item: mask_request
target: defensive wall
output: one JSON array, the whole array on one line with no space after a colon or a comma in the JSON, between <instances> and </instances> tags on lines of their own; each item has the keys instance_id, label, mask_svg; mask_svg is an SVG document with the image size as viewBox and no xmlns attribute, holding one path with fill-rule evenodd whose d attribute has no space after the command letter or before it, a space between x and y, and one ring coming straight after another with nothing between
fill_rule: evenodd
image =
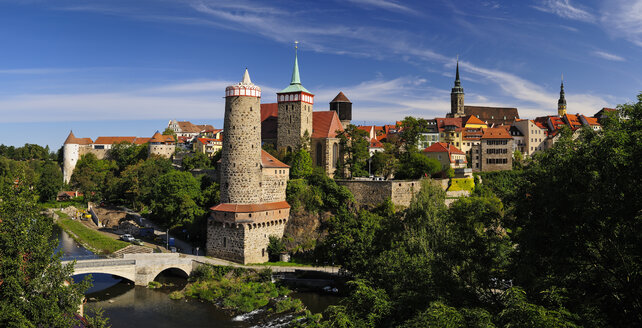
<instances>
[{"instance_id":1,"label":"defensive wall","mask_svg":"<svg viewBox=\"0 0 642 328\"><path fill-rule=\"evenodd\" d=\"M356 203L361 206L370 207L376 207L388 198L390 198L393 204L397 206L405 207L409 206L413 196L419 192L421 188L421 179L416 180L336 180L337 184L344 186L350 190L354 196ZM441 187L445 190L448 186L448 179L432 179L431 182Z\"/></svg>"}]
</instances>

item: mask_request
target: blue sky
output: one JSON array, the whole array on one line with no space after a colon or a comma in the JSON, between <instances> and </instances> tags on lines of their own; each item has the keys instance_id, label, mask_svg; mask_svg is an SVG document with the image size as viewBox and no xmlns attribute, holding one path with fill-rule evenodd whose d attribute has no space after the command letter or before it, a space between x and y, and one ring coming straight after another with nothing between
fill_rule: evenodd
<instances>
[{"instance_id":1,"label":"blue sky","mask_svg":"<svg viewBox=\"0 0 642 328\"><path fill-rule=\"evenodd\" d=\"M249 69L253 82L263 88L263 103L276 101L275 93L289 84L293 60L293 40L299 40L299 59L302 84L316 95L315 110L327 110L329 101L341 90L354 102L353 122L359 124L393 122L409 115L431 118L444 115L449 109L449 93L453 83L455 59L458 54L467 105L516 106L523 118L555 114L561 73L564 77L569 113L593 114L601 108L632 101L642 89L642 0L595 0L451 1L336 0L313 1L199 0L108 0L78 1L0 0L0 143L16 145L27 143L49 144L52 149L59 148L71 128L78 137L109 135L151 136L156 130L163 130L170 118L222 126L224 87L241 79L245 66Z\"/></svg>"}]
</instances>

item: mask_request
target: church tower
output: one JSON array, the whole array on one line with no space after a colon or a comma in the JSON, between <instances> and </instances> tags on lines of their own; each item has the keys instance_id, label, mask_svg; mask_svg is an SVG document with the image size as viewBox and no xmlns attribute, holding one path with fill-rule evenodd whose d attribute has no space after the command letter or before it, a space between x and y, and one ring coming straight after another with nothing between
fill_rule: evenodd
<instances>
[{"instance_id":1,"label":"church tower","mask_svg":"<svg viewBox=\"0 0 642 328\"><path fill-rule=\"evenodd\" d=\"M564 86L563 81L563 77L562 75L562 79L560 91L560 97L558 101L558 116L562 117L562 116L566 115L567 111L566 112L567 105L565 97Z\"/></svg>"},{"instance_id":2,"label":"church tower","mask_svg":"<svg viewBox=\"0 0 642 328\"><path fill-rule=\"evenodd\" d=\"M454 84L454 86L451 91L451 113L447 117L461 117L465 116L464 107L464 91L460 81L458 61L457 59L456 74L456 78Z\"/></svg>"},{"instance_id":3,"label":"church tower","mask_svg":"<svg viewBox=\"0 0 642 328\"><path fill-rule=\"evenodd\" d=\"M307 132L308 136L312 136L312 124L314 96L301 84L298 65L297 42L295 42L295 58L291 81L288 87L277 93L278 110L277 147L278 150L285 149L289 151L296 151L301 142L301 139Z\"/></svg>"}]
</instances>

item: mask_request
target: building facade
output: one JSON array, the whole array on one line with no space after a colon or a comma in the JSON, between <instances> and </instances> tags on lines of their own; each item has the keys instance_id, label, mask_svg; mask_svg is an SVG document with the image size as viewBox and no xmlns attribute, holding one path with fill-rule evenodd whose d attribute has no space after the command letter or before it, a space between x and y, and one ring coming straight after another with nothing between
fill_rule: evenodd
<instances>
[{"instance_id":1,"label":"building facade","mask_svg":"<svg viewBox=\"0 0 642 328\"><path fill-rule=\"evenodd\" d=\"M487 171L512 170L513 148L514 150L513 138L505 128L489 128L485 129L479 145L473 148L472 155L472 169L475 171Z\"/></svg>"}]
</instances>

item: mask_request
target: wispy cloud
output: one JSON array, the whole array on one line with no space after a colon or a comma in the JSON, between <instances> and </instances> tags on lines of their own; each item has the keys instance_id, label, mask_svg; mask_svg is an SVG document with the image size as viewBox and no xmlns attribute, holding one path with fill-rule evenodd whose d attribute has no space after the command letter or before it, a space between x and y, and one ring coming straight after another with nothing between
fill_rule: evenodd
<instances>
[{"instance_id":1,"label":"wispy cloud","mask_svg":"<svg viewBox=\"0 0 642 328\"><path fill-rule=\"evenodd\" d=\"M586 10L572 4L570 0L544 0L538 5L532 7L536 9L545 12L551 13L559 16L563 18L587 22L594 22L596 19L594 15L590 13Z\"/></svg>"},{"instance_id":2,"label":"wispy cloud","mask_svg":"<svg viewBox=\"0 0 642 328\"><path fill-rule=\"evenodd\" d=\"M612 61L626 61L626 59L620 56L602 51L593 51L593 55L594 55L603 59L609 60Z\"/></svg>"},{"instance_id":3,"label":"wispy cloud","mask_svg":"<svg viewBox=\"0 0 642 328\"><path fill-rule=\"evenodd\" d=\"M21 74L30 75L53 74L70 72L78 69L56 68L26 68L24 69L0 69L0 74L16 74L23 75Z\"/></svg>"},{"instance_id":4,"label":"wispy cloud","mask_svg":"<svg viewBox=\"0 0 642 328\"><path fill-rule=\"evenodd\" d=\"M601 23L606 30L612 35L616 37L623 37L638 46L642 47L642 0L609 0L611 1L606 1L602 9Z\"/></svg>"},{"instance_id":5,"label":"wispy cloud","mask_svg":"<svg viewBox=\"0 0 642 328\"><path fill-rule=\"evenodd\" d=\"M387 10L411 13L416 13L415 11L406 6L400 4L396 2L387 0L348 0L346 1L361 5L375 7Z\"/></svg>"}]
</instances>

